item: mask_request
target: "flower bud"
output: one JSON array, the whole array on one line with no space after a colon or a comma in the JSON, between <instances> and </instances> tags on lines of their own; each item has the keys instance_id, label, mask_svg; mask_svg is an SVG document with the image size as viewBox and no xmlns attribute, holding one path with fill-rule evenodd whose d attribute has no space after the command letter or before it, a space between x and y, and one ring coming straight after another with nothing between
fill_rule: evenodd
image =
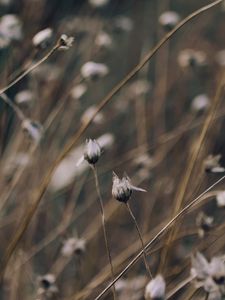
<instances>
[{"instance_id":1,"label":"flower bud","mask_svg":"<svg viewBox=\"0 0 225 300\"><path fill-rule=\"evenodd\" d=\"M86 141L86 147L84 153L84 158L89 164L93 164L94 165L99 159L101 155L101 148L97 141L95 140L90 139Z\"/></svg>"},{"instance_id":2,"label":"flower bud","mask_svg":"<svg viewBox=\"0 0 225 300\"><path fill-rule=\"evenodd\" d=\"M113 172L113 178L112 195L114 198L120 202L127 203L131 196L133 190L145 192L147 192L143 189L141 189L136 187L131 184L131 182L130 178L126 175L121 179Z\"/></svg>"}]
</instances>

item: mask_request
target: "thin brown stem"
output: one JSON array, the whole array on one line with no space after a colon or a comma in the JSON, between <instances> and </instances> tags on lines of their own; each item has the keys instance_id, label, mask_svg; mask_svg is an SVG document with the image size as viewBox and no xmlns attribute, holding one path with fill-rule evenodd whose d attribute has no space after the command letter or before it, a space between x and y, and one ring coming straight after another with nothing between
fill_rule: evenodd
<instances>
[{"instance_id":1,"label":"thin brown stem","mask_svg":"<svg viewBox=\"0 0 225 300\"><path fill-rule=\"evenodd\" d=\"M147 254L146 254L144 242L136 219L128 202L127 201L126 206L128 211L130 215L133 220L140 239L143 251L143 257L146 269L149 274L150 278L152 279L152 274L149 266L147 260Z\"/></svg>"},{"instance_id":2,"label":"thin brown stem","mask_svg":"<svg viewBox=\"0 0 225 300\"><path fill-rule=\"evenodd\" d=\"M19 107L13 103L9 97L4 93L0 95L0 96L6 104L10 106L14 111L20 120L23 121L25 118L25 116Z\"/></svg>"},{"instance_id":3,"label":"thin brown stem","mask_svg":"<svg viewBox=\"0 0 225 300\"><path fill-rule=\"evenodd\" d=\"M99 182L98 177L97 170L95 165L91 165L94 174L96 189L97 191L100 208L101 214L102 224L104 236L104 239L107 252L108 258L110 265L112 277L112 281L115 278L114 271L113 267L111 254L108 240L107 235L106 226L104 209L102 196L101 195ZM112 288L113 296L114 300L116 299L116 294L115 285L113 285Z\"/></svg>"},{"instance_id":4,"label":"thin brown stem","mask_svg":"<svg viewBox=\"0 0 225 300\"><path fill-rule=\"evenodd\" d=\"M13 86L27 75L35 69L44 62L60 47L59 43L57 43L44 57L34 64L33 64L19 76L10 83L5 87L0 90L0 95L1 95L7 91L7 90Z\"/></svg>"}]
</instances>

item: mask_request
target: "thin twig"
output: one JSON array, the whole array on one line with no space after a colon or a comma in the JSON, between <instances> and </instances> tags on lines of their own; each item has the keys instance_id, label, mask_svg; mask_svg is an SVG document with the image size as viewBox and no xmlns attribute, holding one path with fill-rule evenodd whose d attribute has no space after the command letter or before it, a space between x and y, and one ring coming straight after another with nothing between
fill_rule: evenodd
<instances>
[{"instance_id":1,"label":"thin twig","mask_svg":"<svg viewBox=\"0 0 225 300\"><path fill-rule=\"evenodd\" d=\"M133 220L140 239L143 251L143 257L147 272L149 273L150 278L152 278L152 274L149 266L147 261L147 257L146 253L143 239L136 219L128 202L127 201L126 206L128 211L130 215Z\"/></svg>"},{"instance_id":2,"label":"thin twig","mask_svg":"<svg viewBox=\"0 0 225 300\"><path fill-rule=\"evenodd\" d=\"M100 208L101 214L102 224L104 236L105 244L109 261L111 270L112 278L113 282L115 277L113 267L111 254L108 240L106 228L105 215L104 210L103 201L100 190L99 182L98 177L97 170L95 165L91 165L92 170L93 170L95 181L96 189L97 191ZM113 296L114 300L116 299L116 294L115 285L113 285L112 288Z\"/></svg>"}]
</instances>

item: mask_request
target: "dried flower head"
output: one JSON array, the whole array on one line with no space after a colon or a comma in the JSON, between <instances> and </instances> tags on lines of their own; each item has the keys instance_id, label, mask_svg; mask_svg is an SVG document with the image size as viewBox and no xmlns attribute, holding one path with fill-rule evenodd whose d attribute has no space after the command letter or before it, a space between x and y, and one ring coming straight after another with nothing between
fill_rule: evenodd
<instances>
[{"instance_id":1,"label":"dried flower head","mask_svg":"<svg viewBox=\"0 0 225 300\"><path fill-rule=\"evenodd\" d=\"M225 207L225 191L221 191L219 192L218 192L216 196L217 206L220 207Z\"/></svg>"},{"instance_id":2,"label":"dried flower head","mask_svg":"<svg viewBox=\"0 0 225 300\"><path fill-rule=\"evenodd\" d=\"M121 279L116 282L115 287L118 294L118 299L121 300L127 299L132 300L138 300L142 299L143 295L143 290L145 286L147 283L147 277L142 275L138 275L140 276L135 276L134 278L126 279Z\"/></svg>"},{"instance_id":3,"label":"dried flower head","mask_svg":"<svg viewBox=\"0 0 225 300\"><path fill-rule=\"evenodd\" d=\"M103 77L107 75L109 71L108 67L104 64L100 63L97 63L90 61L86 63L81 67L81 75L86 79L97 79Z\"/></svg>"},{"instance_id":4,"label":"dried flower head","mask_svg":"<svg viewBox=\"0 0 225 300\"><path fill-rule=\"evenodd\" d=\"M96 46L99 46L97 47L107 49L111 48L112 44L112 39L109 34L103 31L99 33L96 38L95 41Z\"/></svg>"},{"instance_id":5,"label":"dried flower head","mask_svg":"<svg viewBox=\"0 0 225 300\"><path fill-rule=\"evenodd\" d=\"M10 41L16 40L20 40L22 37L22 24L20 19L15 15L11 14L7 14L7 15L2 16L0 20L0 36L1 36L7 40Z\"/></svg>"},{"instance_id":6,"label":"dried flower head","mask_svg":"<svg viewBox=\"0 0 225 300\"><path fill-rule=\"evenodd\" d=\"M180 66L184 68L187 67L201 67L206 65L207 63L207 59L206 55L203 51L199 51L191 49L185 49L181 51L178 56L178 62Z\"/></svg>"},{"instance_id":7,"label":"dried flower head","mask_svg":"<svg viewBox=\"0 0 225 300\"><path fill-rule=\"evenodd\" d=\"M101 148L99 144L96 140L88 139L86 142L86 146L84 152L84 158L88 163L92 165L96 164L99 159L101 155Z\"/></svg>"},{"instance_id":8,"label":"dried flower head","mask_svg":"<svg viewBox=\"0 0 225 300\"><path fill-rule=\"evenodd\" d=\"M224 299L225 291L225 269L224 260L220 257L213 257L210 263L207 260L201 253L197 252L196 254L192 256L192 263L191 274L195 280L195 284L197 288L202 287L206 291L208 295L208 299Z\"/></svg>"},{"instance_id":9,"label":"dried flower head","mask_svg":"<svg viewBox=\"0 0 225 300\"><path fill-rule=\"evenodd\" d=\"M159 18L159 22L164 29L168 31L172 30L178 23L180 21L180 17L178 13L174 11L167 11L163 13L162 13Z\"/></svg>"},{"instance_id":10,"label":"dried flower head","mask_svg":"<svg viewBox=\"0 0 225 300\"><path fill-rule=\"evenodd\" d=\"M146 192L146 190L136 187L131 184L131 182L130 178L126 175L121 179L113 172L113 179L112 192L112 196L117 200L124 203L127 203L131 196L133 190L137 191Z\"/></svg>"},{"instance_id":11,"label":"dried flower head","mask_svg":"<svg viewBox=\"0 0 225 300\"><path fill-rule=\"evenodd\" d=\"M200 237L204 237L205 233L211 230L213 226L214 218L210 216L207 216L204 212L200 212L197 217L196 220L196 224L198 227L198 233Z\"/></svg>"},{"instance_id":12,"label":"dried flower head","mask_svg":"<svg viewBox=\"0 0 225 300\"><path fill-rule=\"evenodd\" d=\"M67 50L72 47L74 41L74 37L69 37L65 34L62 34L58 42L59 46L59 49L63 50Z\"/></svg>"},{"instance_id":13,"label":"dried flower head","mask_svg":"<svg viewBox=\"0 0 225 300\"><path fill-rule=\"evenodd\" d=\"M73 238L69 238L63 242L63 246L61 250L61 252L62 256L66 257L70 257L74 255L74 254L78 256L82 255L85 252L86 248L86 241L83 239Z\"/></svg>"},{"instance_id":14,"label":"dried flower head","mask_svg":"<svg viewBox=\"0 0 225 300\"><path fill-rule=\"evenodd\" d=\"M47 275L39 276L38 278L38 282L39 286L38 291L38 295L43 295L47 297L48 298L52 297L52 296L58 292L58 288L56 285L56 280L55 275L51 274L45 274Z\"/></svg>"},{"instance_id":15,"label":"dried flower head","mask_svg":"<svg viewBox=\"0 0 225 300\"><path fill-rule=\"evenodd\" d=\"M33 45L36 47L46 47L51 40L53 36L53 32L51 28L46 28L40 31L36 34L35 35L32 40Z\"/></svg>"},{"instance_id":16,"label":"dried flower head","mask_svg":"<svg viewBox=\"0 0 225 300\"><path fill-rule=\"evenodd\" d=\"M80 84L79 84L73 87L70 94L71 94L72 98L77 100L78 99L79 99L86 93L87 89L87 88L86 84L82 83Z\"/></svg>"},{"instance_id":17,"label":"dried flower head","mask_svg":"<svg viewBox=\"0 0 225 300\"><path fill-rule=\"evenodd\" d=\"M164 278L163 279L162 275L158 275L150 281L147 285L145 289L145 299L148 300L163 300L165 299L165 295L166 285Z\"/></svg>"},{"instance_id":18,"label":"dried flower head","mask_svg":"<svg viewBox=\"0 0 225 300\"><path fill-rule=\"evenodd\" d=\"M34 142L39 143L43 135L43 128L41 124L35 121L29 119L25 119L22 123L22 127L23 131L27 134L29 138L31 138Z\"/></svg>"},{"instance_id":19,"label":"dried flower head","mask_svg":"<svg viewBox=\"0 0 225 300\"><path fill-rule=\"evenodd\" d=\"M209 97L205 94L199 94L201 95L197 95L192 101L191 105L191 109L196 112L202 111L206 110L209 106L210 105L210 101Z\"/></svg>"},{"instance_id":20,"label":"dried flower head","mask_svg":"<svg viewBox=\"0 0 225 300\"><path fill-rule=\"evenodd\" d=\"M221 154L215 155L210 154L206 159L205 159L203 163L205 171L207 172L218 173L224 172L225 170L220 164L219 162L221 158Z\"/></svg>"},{"instance_id":21,"label":"dried flower head","mask_svg":"<svg viewBox=\"0 0 225 300\"><path fill-rule=\"evenodd\" d=\"M33 93L29 90L23 90L19 92L18 92L15 97L15 101L18 105L22 105L26 104L25 105L29 104L33 101L34 97Z\"/></svg>"}]
</instances>

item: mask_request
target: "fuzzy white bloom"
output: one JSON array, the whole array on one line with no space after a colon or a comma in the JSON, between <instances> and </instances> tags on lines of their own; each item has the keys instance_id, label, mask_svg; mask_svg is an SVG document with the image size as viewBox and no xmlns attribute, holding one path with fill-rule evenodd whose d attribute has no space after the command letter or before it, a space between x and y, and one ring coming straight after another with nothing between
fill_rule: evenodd
<instances>
[{"instance_id":1,"label":"fuzzy white bloom","mask_svg":"<svg viewBox=\"0 0 225 300\"><path fill-rule=\"evenodd\" d=\"M209 231L212 227L213 226L214 218L205 214L205 213L201 211L197 216L196 220L196 224L198 227L198 233L201 238L204 237L205 233Z\"/></svg>"},{"instance_id":2,"label":"fuzzy white bloom","mask_svg":"<svg viewBox=\"0 0 225 300\"><path fill-rule=\"evenodd\" d=\"M62 256L66 257L70 257L75 254L75 255L79 255L79 256L85 252L86 248L86 241L83 239L73 238L69 238L63 242L63 246L61 250L61 252Z\"/></svg>"},{"instance_id":3,"label":"fuzzy white bloom","mask_svg":"<svg viewBox=\"0 0 225 300\"><path fill-rule=\"evenodd\" d=\"M82 84L79 84L73 87L70 94L71 94L72 98L77 100L78 99L79 99L86 93L87 89L87 88L86 84L80 83Z\"/></svg>"},{"instance_id":4,"label":"fuzzy white bloom","mask_svg":"<svg viewBox=\"0 0 225 300\"><path fill-rule=\"evenodd\" d=\"M65 34L62 34L59 40L59 45L60 45L59 49L63 50L67 50L72 47L74 40L74 38L73 37L69 37Z\"/></svg>"},{"instance_id":5,"label":"fuzzy white bloom","mask_svg":"<svg viewBox=\"0 0 225 300\"><path fill-rule=\"evenodd\" d=\"M10 40L8 41L16 40L20 40L22 37L22 24L20 19L15 15L11 14L7 14L7 15L2 16L0 20L0 35L6 39Z\"/></svg>"},{"instance_id":6,"label":"fuzzy white bloom","mask_svg":"<svg viewBox=\"0 0 225 300\"><path fill-rule=\"evenodd\" d=\"M100 63L97 63L90 61L86 63L81 67L81 75L86 79L92 79L106 76L109 72L109 71L108 67L104 64Z\"/></svg>"},{"instance_id":7,"label":"fuzzy white bloom","mask_svg":"<svg viewBox=\"0 0 225 300\"><path fill-rule=\"evenodd\" d=\"M166 285L164 278L160 275L158 275L150 281L147 285L145 289L145 299L148 300L161 300L165 299L165 295Z\"/></svg>"},{"instance_id":8,"label":"fuzzy white bloom","mask_svg":"<svg viewBox=\"0 0 225 300\"><path fill-rule=\"evenodd\" d=\"M208 96L205 94L202 94L198 95L192 100L191 107L192 110L197 112L202 111L208 108L210 104L210 100Z\"/></svg>"},{"instance_id":9,"label":"fuzzy white bloom","mask_svg":"<svg viewBox=\"0 0 225 300\"><path fill-rule=\"evenodd\" d=\"M94 115L95 115L97 107L93 105L94 106L90 106L86 111L85 110L82 116L81 117L81 121L82 123L86 123L90 120L91 120ZM100 112L94 117L93 122L93 123L98 124L102 124L104 120L104 116L102 112Z\"/></svg>"},{"instance_id":10,"label":"fuzzy white bloom","mask_svg":"<svg viewBox=\"0 0 225 300\"><path fill-rule=\"evenodd\" d=\"M123 16L119 16L115 18L114 23L115 29L119 31L130 32L133 28L133 22L129 17Z\"/></svg>"},{"instance_id":11,"label":"fuzzy white bloom","mask_svg":"<svg viewBox=\"0 0 225 300\"><path fill-rule=\"evenodd\" d=\"M206 55L203 51L199 51L191 49L185 49L181 51L178 56L178 62L180 66L186 68L184 67L197 66L202 66L206 65L207 61L207 59Z\"/></svg>"},{"instance_id":12,"label":"fuzzy white bloom","mask_svg":"<svg viewBox=\"0 0 225 300\"><path fill-rule=\"evenodd\" d=\"M218 192L216 196L217 206L220 207L225 207L225 191L221 191L219 192Z\"/></svg>"},{"instance_id":13,"label":"fuzzy white bloom","mask_svg":"<svg viewBox=\"0 0 225 300\"><path fill-rule=\"evenodd\" d=\"M109 0L89 0L89 4L95 7L100 7L104 6L109 3Z\"/></svg>"},{"instance_id":14,"label":"fuzzy white bloom","mask_svg":"<svg viewBox=\"0 0 225 300\"><path fill-rule=\"evenodd\" d=\"M33 93L29 90L23 90L19 92L18 92L15 97L15 101L18 105L23 104L28 104L32 102L34 98L34 97Z\"/></svg>"},{"instance_id":15,"label":"fuzzy white bloom","mask_svg":"<svg viewBox=\"0 0 225 300\"><path fill-rule=\"evenodd\" d=\"M217 52L215 59L216 57L216 61L221 67L225 67L225 49L224 50L220 50L219 52Z\"/></svg>"},{"instance_id":16,"label":"fuzzy white bloom","mask_svg":"<svg viewBox=\"0 0 225 300\"><path fill-rule=\"evenodd\" d=\"M172 30L178 23L180 21L180 17L178 13L174 11L167 11L163 13L162 13L159 18L159 22L164 28L168 30Z\"/></svg>"},{"instance_id":17,"label":"fuzzy white bloom","mask_svg":"<svg viewBox=\"0 0 225 300\"><path fill-rule=\"evenodd\" d=\"M95 43L98 47L103 48L111 48L112 44L112 39L109 34L106 34L108 33L101 31L103 32L100 32L97 36L95 40Z\"/></svg>"},{"instance_id":18,"label":"fuzzy white bloom","mask_svg":"<svg viewBox=\"0 0 225 300\"><path fill-rule=\"evenodd\" d=\"M35 121L29 119L25 119L22 123L22 128L28 136L30 138L36 143L39 143L43 135L43 128L41 124Z\"/></svg>"},{"instance_id":19,"label":"fuzzy white bloom","mask_svg":"<svg viewBox=\"0 0 225 300\"><path fill-rule=\"evenodd\" d=\"M127 203L130 198L133 190L134 191L146 192L146 190L139 188L133 185L132 184L130 178L126 175L121 179L117 176L115 172L113 172L113 176L112 195L113 197L120 202Z\"/></svg>"},{"instance_id":20,"label":"fuzzy white bloom","mask_svg":"<svg viewBox=\"0 0 225 300\"><path fill-rule=\"evenodd\" d=\"M199 252L196 253L196 254L191 257L192 268L191 269L191 274L194 278L195 276L197 280L202 281L208 276L209 272L209 264L206 258Z\"/></svg>"},{"instance_id":21,"label":"fuzzy white bloom","mask_svg":"<svg viewBox=\"0 0 225 300\"><path fill-rule=\"evenodd\" d=\"M53 35L53 32L51 28L47 28L45 29L44 29L40 31L33 37L32 42L35 47L39 46L43 47L41 46L46 46L46 45L51 39Z\"/></svg>"},{"instance_id":22,"label":"fuzzy white bloom","mask_svg":"<svg viewBox=\"0 0 225 300\"><path fill-rule=\"evenodd\" d=\"M209 269L209 274L217 284L225 284L225 268L224 261L219 257L213 257L211 261L210 260Z\"/></svg>"}]
</instances>

